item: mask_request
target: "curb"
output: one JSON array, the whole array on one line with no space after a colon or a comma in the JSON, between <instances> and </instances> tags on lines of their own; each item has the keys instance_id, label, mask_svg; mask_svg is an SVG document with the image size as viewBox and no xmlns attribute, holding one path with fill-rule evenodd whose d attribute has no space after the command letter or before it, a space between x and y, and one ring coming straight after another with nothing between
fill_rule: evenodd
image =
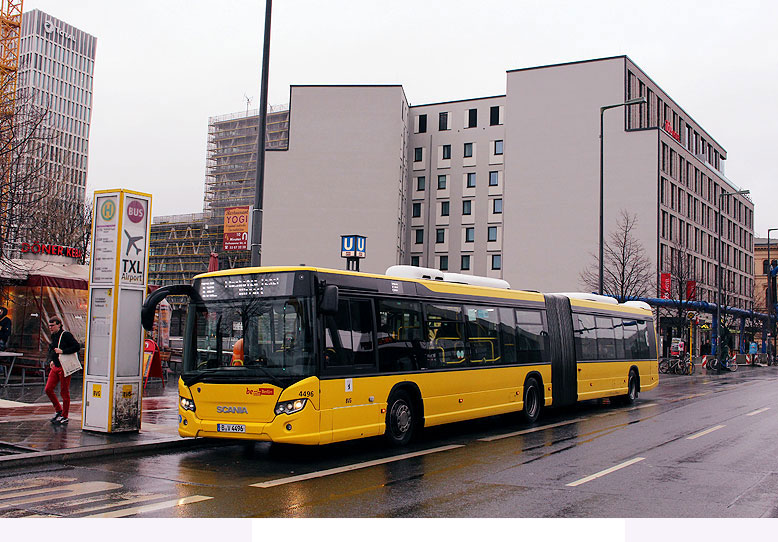
<instances>
[{"instance_id":1,"label":"curb","mask_svg":"<svg viewBox=\"0 0 778 542\"><path fill-rule=\"evenodd\" d=\"M0 457L0 470L22 466L64 462L75 458L79 459L109 456L114 456L169 449L186 448L230 444L235 444L229 440L226 444L219 440L206 438L186 439L176 437L173 439L159 440L143 443L127 443L98 445L58 450L24 453Z\"/></svg>"}]
</instances>

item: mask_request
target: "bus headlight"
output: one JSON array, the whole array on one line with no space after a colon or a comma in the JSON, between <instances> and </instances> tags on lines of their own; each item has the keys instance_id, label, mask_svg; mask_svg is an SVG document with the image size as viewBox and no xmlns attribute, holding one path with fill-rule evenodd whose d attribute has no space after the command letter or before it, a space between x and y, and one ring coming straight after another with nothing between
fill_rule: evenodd
<instances>
[{"instance_id":1,"label":"bus headlight","mask_svg":"<svg viewBox=\"0 0 778 542\"><path fill-rule=\"evenodd\" d=\"M275 415L286 414L290 414L298 412L303 409L306 404L307 400L306 398L302 398L289 401L280 402L276 404L275 411Z\"/></svg>"},{"instance_id":2,"label":"bus headlight","mask_svg":"<svg viewBox=\"0 0 778 542\"><path fill-rule=\"evenodd\" d=\"M193 400L188 398L182 397L180 397L180 403L181 407L185 410L189 410L193 412L196 410L195 404Z\"/></svg>"}]
</instances>

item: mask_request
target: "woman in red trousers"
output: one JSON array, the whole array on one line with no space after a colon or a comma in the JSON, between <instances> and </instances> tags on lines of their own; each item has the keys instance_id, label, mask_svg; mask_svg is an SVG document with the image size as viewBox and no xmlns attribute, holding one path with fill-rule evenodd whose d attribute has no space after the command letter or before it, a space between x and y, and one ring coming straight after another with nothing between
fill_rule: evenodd
<instances>
[{"instance_id":1,"label":"woman in red trousers","mask_svg":"<svg viewBox=\"0 0 778 542\"><path fill-rule=\"evenodd\" d=\"M46 393L55 408L56 414L51 420L52 424L66 425L69 421L70 391L69 391L71 376L65 376L59 360L59 354L70 354L77 353L80 348L79 343L71 333L64 330L60 319L55 316L49 319L49 328L51 335L51 341L48 352L48 360L50 364L50 371L45 388ZM60 386L60 392L62 399L62 406L58 401L55 391L58 382Z\"/></svg>"}]
</instances>

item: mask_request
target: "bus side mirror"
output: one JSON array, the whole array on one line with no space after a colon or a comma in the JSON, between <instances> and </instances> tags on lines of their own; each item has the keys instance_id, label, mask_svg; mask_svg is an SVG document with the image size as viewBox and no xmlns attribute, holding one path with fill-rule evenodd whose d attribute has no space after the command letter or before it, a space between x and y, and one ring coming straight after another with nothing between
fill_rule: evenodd
<instances>
[{"instance_id":1,"label":"bus side mirror","mask_svg":"<svg viewBox=\"0 0 778 542\"><path fill-rule=\"evenodd\" d=\"M195 289L190 285L172 285L159 288L147 296L141 308L141 322L144 329L152 331L155 311L158 304L169 295L187 295L192 300L199 299L199 295Z\"/></svg>"},{"instance_id":2,"label":"bus side mirror","mask_svg":"<svg viewBox=\"0 0 778 542\"><path fill-rule=\"evenodd\" d=\"M336 315L338 308L339 291L337 286L333 285L326 285L323 291L319 305L319 308L322 313L326 315Z\"/></svg>"}]
</instances>

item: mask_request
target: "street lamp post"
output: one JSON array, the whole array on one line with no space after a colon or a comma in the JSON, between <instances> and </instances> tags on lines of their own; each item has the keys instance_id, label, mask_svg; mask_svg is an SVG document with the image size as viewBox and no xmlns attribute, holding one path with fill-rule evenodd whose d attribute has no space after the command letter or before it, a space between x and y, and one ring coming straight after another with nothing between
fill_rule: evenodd
<instances>
[{"instance_id":1,"label":"street lamp post","mask_svg":"<svg viewBox=\"0 0 778 542\"><path fill-rule=\"evenodd\" d=\"M603 127L604 111L608 109L645 103L647 102L645 97L634 98L623 103L608 105L600 107L600 182L599 205L599 283L598 294L603 295L603 262L604 248L603 231L604 209L604 146Z\"/></svg>"},{"instance_id":2,"label":"street lamp post","mask_svg":"<svg viewBox=\"0 0 778 542\"><path fill-rule=\"evenodd\" d=\"M721 374L722 365L721 326L722 328L721 315L722 293L722 278L723 274L722 269L722 234L723 224L722 201L725 196L746 195L750 193L749 189L732 192L727 192L722 190L719 195L718 206L719 215L718 226L718 249L717 253L718 267L717 285L718 287L716 319L717 330L716 345L717 368L717 372Z\"/></svg>"},{"instance_id":3,"label":"street lamp post","mask_svg":"<svg viewBox=\"0 0 778 542\"><path fill-rule=\"evenodd\" d=\"M768 319L768 329L772 337L773 334L774 336L771 315L773 307L771 286L772 282L772 262L770 254L771 247L770 246L770 233L773 231L778 231L778 228L768 229L767 238L768 271L767 276L767 298L766 303ZM769 348L768 350L768 356L769 354Z\"/></svg>"}]
</instances>

